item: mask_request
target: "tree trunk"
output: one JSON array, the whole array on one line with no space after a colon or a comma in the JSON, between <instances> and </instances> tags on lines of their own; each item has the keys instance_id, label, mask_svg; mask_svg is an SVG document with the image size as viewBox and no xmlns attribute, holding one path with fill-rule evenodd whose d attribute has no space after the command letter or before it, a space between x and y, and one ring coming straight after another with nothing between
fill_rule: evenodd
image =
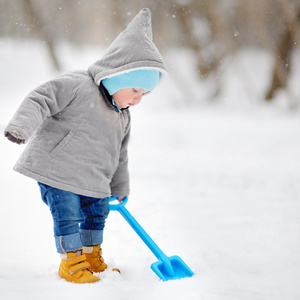
<instances>
[{"instance_id":1,"label":"tree trunk","mask_svg":"<svg viewBox=\"0 0 300 300\"><path fill-rule=\"evenodd\" d=\"M41 39L45 41L46 46L49 53L50 59L54 68L58 71L61 70L60 64L56 54L54 44L55 46L55 40L52 33L48 30L47 30L45 25L39 13L32 0L23 0L22 2L23 4L25 15L27 15L30 22L37 33L41 38Z\"/></svg>"},{"instance_id":2,"label":"tree trunk","mask_svg":"<svg viewBox=\"0 0 300 300\"><path fill-rule=\"evenodd\" d=\"M273 99L275 94L278 89L283 88L287 89L288 77L290 72L291 60L292 52L296 44L299 39L299 32L298 25L300 22L300 13L294 15L289 8L288 1L284 0L281 0L281 4L284 11L287 17L287 24L285 31L279 44L278 43L277 57L273 72L272 80L269 88L266 94L266 100L270 101ZM285 73L286 74L282 74L284 69Z\"/></svg>"}]
</instances>

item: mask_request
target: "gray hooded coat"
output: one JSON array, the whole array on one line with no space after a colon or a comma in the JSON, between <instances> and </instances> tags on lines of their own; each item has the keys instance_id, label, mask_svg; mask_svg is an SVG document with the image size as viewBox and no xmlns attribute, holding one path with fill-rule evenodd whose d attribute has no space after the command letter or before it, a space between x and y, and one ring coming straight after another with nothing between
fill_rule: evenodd
<instances>
[{"instance_id":1,"label":"gray hooded coat","mask_svg":"<svg viewBox=\"0 0 300 300\"><path fill-rule=\"evenodd\" d=\"M15 171L48 185L82 195L93 197L105 197L111 195L124 196L129 194L129 182L127 149L130 131L130 115L128 109L120 113L109 103L105 99L98 86L102 79L137 69L155 69L163 73L167 72L160 54L152 41L151 16L149 9L143 9L138 14L121 34L117 37L104 54L102 58L89 67L88 71L76 71L65 74L34 89L24 100L6 128L5 132L16 132L22 135L28 143L23 153L14 167Z\"/></svg>"}]
</instances>

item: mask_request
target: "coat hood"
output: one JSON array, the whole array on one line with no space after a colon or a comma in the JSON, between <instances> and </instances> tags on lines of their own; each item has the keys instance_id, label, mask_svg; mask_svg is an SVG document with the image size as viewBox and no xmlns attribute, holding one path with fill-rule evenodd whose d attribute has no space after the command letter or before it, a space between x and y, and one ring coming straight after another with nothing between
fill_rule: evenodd
<instances>
[{"instance_id":1,"label":"coat hood","mask_svg":"<svg viewBox=\"0 0 300 300\"><path fill-rule=\"evenodd\" d=\"M148 8L144 8L138 13L124 31L120 33L108 48L102 57L88 68L88 70L94 79L94 81L98 86L103 78L107 78L137 69L153 69L157 70L163 74L167 74L167 71L162 57L152 40L151 12Z\"/></svg>"}]
</instances>

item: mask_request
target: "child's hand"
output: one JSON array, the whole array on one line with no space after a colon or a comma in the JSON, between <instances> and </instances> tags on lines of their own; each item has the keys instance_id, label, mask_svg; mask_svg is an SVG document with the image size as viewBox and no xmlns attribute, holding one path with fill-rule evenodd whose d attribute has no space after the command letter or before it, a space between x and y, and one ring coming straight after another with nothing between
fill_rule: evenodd
<instances>
[{"instance_id":1,"label":"child's hand","mask_svg":"<svg viewBox=\"0 0 300 300\"><path fill-rule=\"evenodd\" d=\"M5 137L6 137L12 142L19 144L25 144L25 140L22 135L19 134L15 131L11 131L13 132L5 132Z\"/></svg>"},{"instance_id":2,"label":"child's hand","mask_svg":"<svg viewBox=\"0 0 300 300\"><path fill-rule=\"evenodd\" d=\"M123 197L118 197L118 199L117 199L120 204L124 199L126 197L128 198L128 196L122 196Z\"/></svg>"}]
</instances>

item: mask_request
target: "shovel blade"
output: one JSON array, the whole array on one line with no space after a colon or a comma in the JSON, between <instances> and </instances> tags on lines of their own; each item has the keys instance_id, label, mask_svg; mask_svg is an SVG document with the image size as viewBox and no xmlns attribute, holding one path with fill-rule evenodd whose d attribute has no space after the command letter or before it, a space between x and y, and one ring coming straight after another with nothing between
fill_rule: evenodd
<instances>
[{"instance_id":1,"label":"shovel blade","mask_svg":"<svg viewBox=\"0 0 300 300\"><path fill-rule=\"evenodd\" d=\"M194 273L184 262L179 256L173 256L167 258L169 262L167 264L166 262L159 259L159 260L151 265L151 269L155 272L158 277L164 281L170 280L179 279L187 277L190 277L194 275Z\"/></svg>"}]
</instances>

